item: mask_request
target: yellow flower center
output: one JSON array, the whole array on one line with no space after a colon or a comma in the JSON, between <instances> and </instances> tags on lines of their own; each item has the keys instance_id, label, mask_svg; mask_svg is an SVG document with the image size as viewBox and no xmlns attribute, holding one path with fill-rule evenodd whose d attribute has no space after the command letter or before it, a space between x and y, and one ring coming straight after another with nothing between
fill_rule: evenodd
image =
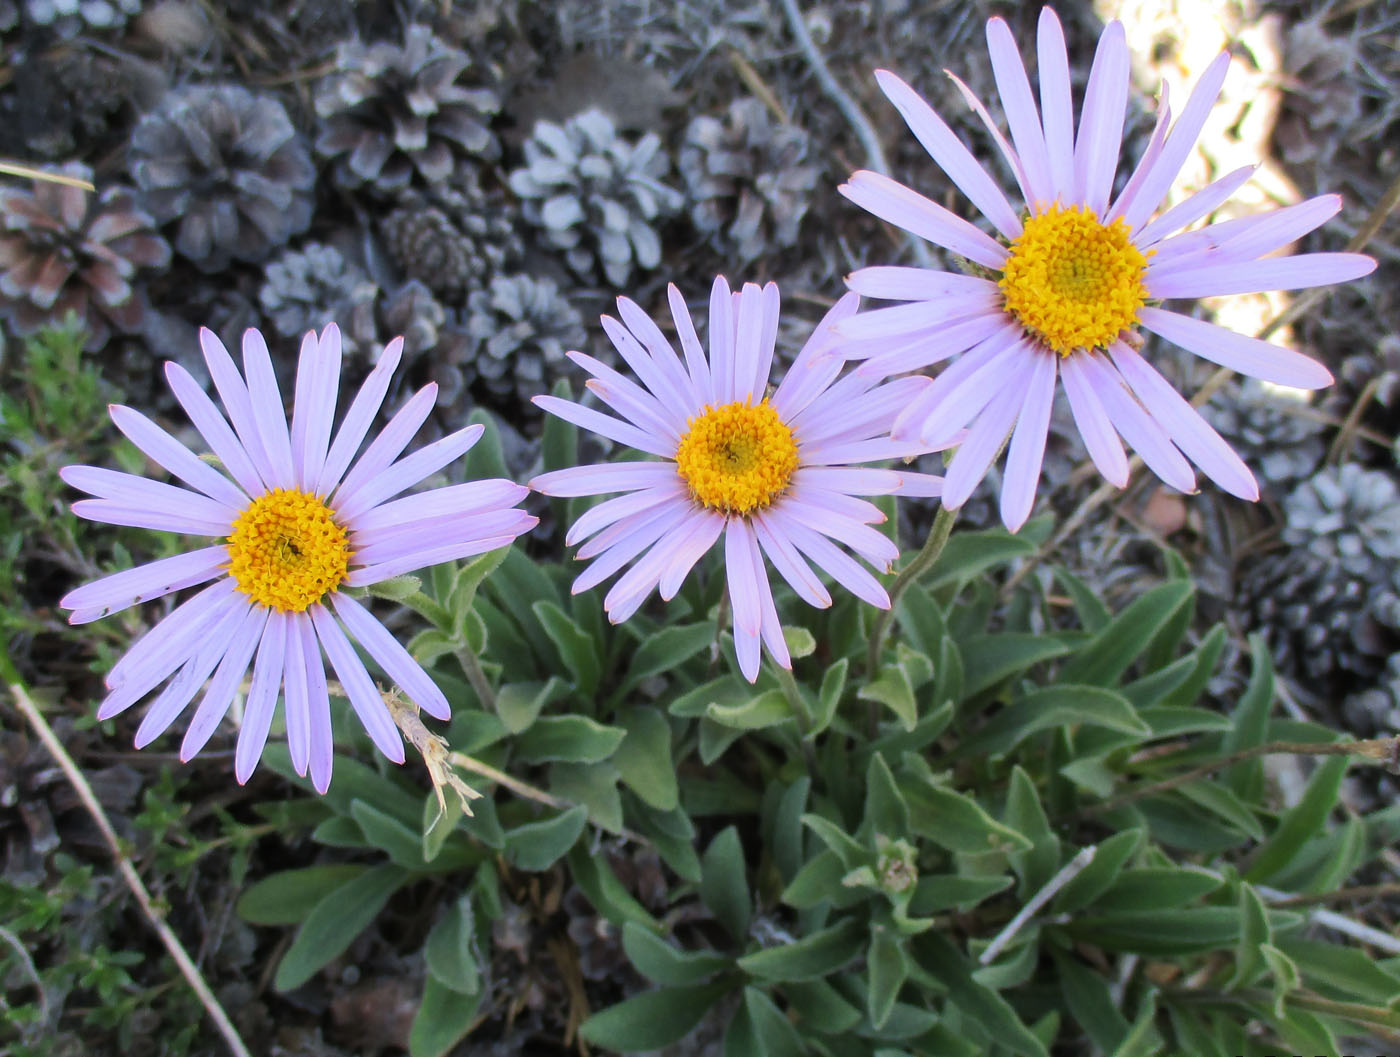
<instances>
[{"instance_id":1,"label":"yellow flower center","mask_svg":"<svg viewBox=\"0 0 1400 1057\"><path fill-rule=\"evenodd\" d=\"M1057 206L1026 221L1021 235L1013 243L999 284L1007 307L1026 329L1063 357L1077 349L1106 347L1134 324L1147 296L1143 281L1147 257L1131 242L1129 227L1121 218L1104 225L1090 208Z\"/></svg>"},{"instance_id":2,"label":"yellow flower center","mask_svg":"<svg viewBox=\"0 0 1400 1057\"><path fill-rule=\"evenodd\" d=\"M254 500L236 519L228 542L229 572L239 590L255 602L281 611L302 612L341 585L346 578L350 552L346 530L335 522L332 511L316 496L294 489L275 489Z\"/></svg>"},{"instance_id":3,"label":"yellow flower center","mask_svg":"<svg viewBox=\"0 0 1400 1057\"><path fill-rule=\"evenodd\" d=\"M756 405L736 402L716 407L707 406L701 414L690 419L676 454L677 467L695 500L707 508L727 514L746 515L766 507L787 488L799 462L797 445L789 428L766 399Z\"/></svg>"}]
</instances>

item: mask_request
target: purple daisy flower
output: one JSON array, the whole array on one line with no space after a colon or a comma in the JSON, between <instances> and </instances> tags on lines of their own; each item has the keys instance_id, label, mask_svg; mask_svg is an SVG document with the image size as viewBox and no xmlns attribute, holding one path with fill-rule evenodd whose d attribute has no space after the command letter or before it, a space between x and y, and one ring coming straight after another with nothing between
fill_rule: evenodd
<instances>
[{"instance_id":1,"label":"purple daisy flower","mask_svg":"<svg viewBox=\"0 0 1400 1057\"><path fill-rule=\"evenodd\" d=\"M463 455L481 436L482 426L471 426L399 459L434 405L437 386L430 383L411 397L355 460L401 356L403 339L388 344L331 440L341 364L341 335L335 324L302 340L290 429L266 344L257 329L244 332L242 376L219 339L206 328L199 333L205 359L228 420L183 366L166 363L166 377L179 402L228 475L221 473L139 412L116 404L109 409L116 426L146 455L196 491L102 468L70 465L61 472L66 483L93 496L72 505L76 515L111 524L226 538L212 545L117 573L71 591L60 603L79 625L181 589L216 581L182 604L140 638L109 672L98 718L113 718L165 682L139 727L134 743L142 748L170 726L208 682L180 747L186 762L202 749L228 710L251 662L253 673L235 753L235 777L244 783L261 757L281 689L292 764L323 793L330 785L333 749L324 654L371 739L390 760L404 762L404 746L387 707L351 643L352 637L417 704L436 718L449 719L449 703L421 667L364 606L339 588L368 586L398 575L502 547L534 525L537 519L514 507L528 490L507 480L484 480L393 498Z\"/></svg>"},{"instance_id":2,"label":"purple daisy flower","mask_svg":"<svg viewBox=\"0 0 1400 1057\"><path fill-rule=\"evenodd\" d=\"M877 81L926 150L996 230L995 238L909 188L875 172L859 171L839 190L858 206L969 261L969 274L907 267L868 267L848 277L850 289L867 296L910 303L846 319L838 327L846 357L868 359L860 371L884 375L916 370L962 355L898 415L894 437L931 439L966 424L970 431L949 469L942 503L954 509L966 500L1010 437L1001 501L1002 520L1013 530L1025 522L1033 505L1058 376L1090 455L1104 477L1122 488L1129 474L1120 435L1165 482L1186 493L1197 485L1187 458L1226 491L1249 500L1259 498L1254 476L1230 447L1139 353L1144 328L1210 361L1255 378L1301 388L1322 388L1333 380L1324 366L1296 352L1158 306L1160 301L1323 285L1357 278L1375 268L1372 258L1347 252L1268 257L1319 226L1340 209L1340 198L1328 194L1265 214L1182 230L1210 214L1251 176L1252 166L1230 173L1154 218L1197 138L1223 84L1230 57L1223 53L1209 67L1173 125L1164 87L1158 122L1142 157L1118 196L1112 196L1129 83L1129 54L1121 23L1109 23L1098 42L1076 135L1065 44L1057 15L1046 7L1038 31L1039 109L1010 29L999 17L988 22L987 35L994 74L1010 128L1009 142L962 81L957 84L1013 171L1025 205L1017 209L943 121L909 86L889 71L876 71Z\"/></svg>"},{"instance_id":3,"label":"purple daisy flower","mask_svg":"<svg viewBox=\"0 0 1400 1057\"><path fill-rule=\"evenodd\" d=\"M774 392L767 394L779 318L779 289L747 284L736 294L720 276L710 292L710 357L703 352L687 306L674 284L668 288L670 307L684 355L683 361L651 318L629 298L618 298L620 321L604 315L603 328L642 385L637 385L590 356L570 351L569 356L593 376L586 385L622 419L556 398L540 395L534 402L552 414L658 459L576 467L540 475L530 485L547 495L564 497L626 492L587 511L572 526L565 541L592 563L573 585L574 594L593 587L632 563L604 598L604 607L615 624L634 614L654 589L670 600L692 567L722 536L739 666L749 682L757 679L762 643L779 665L792 667L764 563L765 557L804 602L824 608L833 602L812 564L862 600L886 609L890 599L877 579L837 544L885 572L899 553L888 537L869 526L885 521L879 509L859 496L892 494L938 496L941 477L851 464L910 456L932 448L888 439L893 414L933 383L914 376L878 385L879 380L849 373L843 378L830 327L855 313L859 298L849 293L831 309Z\"/></svg>"}]
</instances>

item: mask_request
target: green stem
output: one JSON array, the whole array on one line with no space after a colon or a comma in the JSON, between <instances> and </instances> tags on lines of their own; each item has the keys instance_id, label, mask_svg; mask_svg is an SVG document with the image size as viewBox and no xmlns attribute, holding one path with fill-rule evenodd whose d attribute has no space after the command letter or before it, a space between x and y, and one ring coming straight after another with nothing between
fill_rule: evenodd
<instances>
[{"instance_id":1,"label":"green stem","mask_svg":"<svg viewBox=\"0 0 1400 1057\"><path fill-rule=\"evenodd\" d=\"M728 624L729 608L729 599L728 584L726 580L717 608L714 637L711 647L710 656L707 673L707 678L712 678L717 670L721 653L720 643L722 634Z\"/></svg>"},{"instance_id":2,"label":"green stem","mask_svg":"<svg viewBox=\"0 0 1400 1057\"><path fill-rule=\"evenodd\" d=\"M879 612L869 645L867 661L867 678L873 678L878 670L879 661L885 640L894 615L895 608L903 593L937 561L947 542L957 515L956 511L940 506L929 535L920 551L900 570L889 592L890 608Z\"/></svg>"},{"instance_id":3,"label":"green stem","mask_svg":"<svg viewBox=\"0 0 1400 1057\"><path fill-rule=\"evenodd\" d=\"M497 700L476 654L464 641L454 652L468 680L484 709L494 714L497 712Z\"/></svg>"},{"instance_id":4,"label":"green stem","mask_svg":"<svg viewBox=\"0 0 1400 1057\"><path fill-rule=\"evenodd\" d=\"M813 728L815 724L812 714L790 669L774 662L772 666L784 695L796 718L799 734L799 739L809 776L815 777L818 769L814 748L811 739Z\"/></svg>"}]
</instances>

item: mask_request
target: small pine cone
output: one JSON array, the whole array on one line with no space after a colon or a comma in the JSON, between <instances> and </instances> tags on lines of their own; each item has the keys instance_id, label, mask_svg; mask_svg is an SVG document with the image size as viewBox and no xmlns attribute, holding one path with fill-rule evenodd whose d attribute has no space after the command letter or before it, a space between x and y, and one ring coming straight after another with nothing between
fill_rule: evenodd
<instances>
[{"instance_id":1,"label":"small pine cone","mask_svg":"<svg viewBox=\"0 0 1400 1057\"><path fill-rule=\"evenodd\" d=\"M465 331L475 342L473 366L478 377L494 395L518 399L522 410L528 410L532 396L548 392L567 364L565 352L580 346L585 338L581 316L551 281L523 274L495 277L486 289L474 292L468 300Z\"/></svg>"},{"instance_id":2,"label":"small pine cone","mask_svg":"<svg viewBox=\"0 0 1400 1057\"><path fill-rule=\"evenodd\" d=\"M1207 405L1205 413L1210 422L1228 441L1245 462L1256 470L1263 484L1277 495L1285 494L1312 474L1322 462L1326 448L1322 435L1324 423L1308 414L1309 405L1306 394L1300 391L1267 386L1249 379L1239 390Z\"/></svg>"},{"instance_id":3,"label":"small pine cone","mask_svg":"<svg viewBox=\"0 0 1400 1057\"><path fill-rule=\"evenodd\" d=\"M801 164L810 152L810 136L795 126L776 123L768 108L757 99L747 98L732 101L722 119L706 115L695 116L687 128L678 164L688 188L692 218L698 230L708 235L716 249L745 261L754 260L773 248L796 245L801 222L807 210L820 173L818 166Z\"/></svg>"},{"instance_id":4,"label":"small pine cone","mask_svg":"<svg viewBox=\"0 0 1400 1057\"><path fill-rule=\"evenodd\" d=\"M50 181L35 181L33 191L0 187L0 311L16 334L27 335L50 323L60 323L69 311L75 312L89 330L88 349L101 349L113 331L133 332L142 324L147 305L131 283L139 268L163 268L170 260L170 247L154 230L154 219L138 208L131 188L111 186L96 194ZM60 170L67 175L91 181L91 170L72 162Z\"/></svg>"},{"instance_id":5,"label":"small pine cone","mask_svg":"<svg viewBox=\"0 0 1400 1057\"><path fill-rule=\"evenodd\" d=\"M447 317L443 307L424 284L416 280L411 280L393 292L381 297L377 304L376 318L381 344L397 336L404 337L403 363L407 366L422 355L436 349L442 339L441 332Z\"/></svg>"},{"instance_id":6,"label":"small pine cone","mask_svg":"<svg viewBox=\"0 0 1400 1057\"><path fill-rule=\"evenodd\" d=\"M457 187L445 186L423 194L411 192L381 221L380 230L390 255L405 276L422 282L449 306L463 305L469 292L484 287L491 277L519 261L523 254L511 210L501 196L487 196L474 181Z\"/></svg>"},{"instance_id":7,"label":"small pine cone","mask_svg":"<svg viewBox=\"0 0 1400 1057\"><path fill-rule=\"evenodd\" d=\"M128 21L142 12L142 0L24 0L24 14L30 22L50 28L62 38L70 39L83 32L121 30Z\"/></svg>"},{"instance_id":8,"label":"small pine cone","mask_svg":"<svg viewBox=\"0 0 1400 1057\"><path fill-rule=\"evenodd\" d=\"M1324 469L1292 492L1284 501L1285 523L1282 537L1292 546L1301 547L1356 578L1367 579L1400 566L1400 489L1391 475L1349 463L1340 467Z\"/></svg>"},{"instance_id":9,"label":"small pine cone","mask_svg":"<svg viewBox=\"0 0 1400 1057\"><path fill-rule=\"evenodd\" d=\"M333 320L342 332L343 351L348 358L372 352L377 334L374 311L378 289L357 266L350 262L334 247L310 242L299 249L286 251L265 268L265 280L259 292L259 300L266 317L280 336L298 339L309 330L319 330Z\"/></svg>"},{"instance_id":10,"label":"small pine cone","mask_svg":"<svg viewBox=\"0 0 1400 1057\"><path fill-rule=\"evenodd\" d=\"M1400 651L1390 655L1374 686L1348 696L1342 707L1342 717L1348 732L1359 737L1390 736L1400 732Z\"/></svg>"},{"instance_id":11,"label":"small pine cone","mask_svg":"<svg viewBox=\"0 0 1400 1057\"><path fill-rule=\"evenodd\" d=\"M491 85L460 83L473 64L468 54L444 44L426 24L407 27L403 46L384 41L367 46L359 40L344 41L337 50L336 71L324 78L317 88L315 105L322 127L315 144L318 152L336 162L333 172L337 184L350 188L368 185L387 195L405 190L416 174L429 185L446 181L466 157L494 160L500 156L500 143L488 124L501 105L499 93Z\"/></svg>"},{"instance_id":12,"label":"small pine cone","mask_svg":"<svg viewBox=\"0 0 1400 1057\"><path fill-rule=\"evenodd\" d=\"M132 135L129 163L144 204L161 223L178 221L174 246L204 271L222 270L231 258L258 262L309 226L313 208L314 164L281 103L271 96L256 96L238 85L196 85L171 90L156 111L144 117Z\"/></svg>"},{"instance_id":13,"label":"small pine cone","mask_svg":"<svg viewBox=\"0 0 1400 1057\"><path fill-rule=\"evenodd\" d=\"M651 222L678 211L684 196L660 181L670 170L670 161L657 136L650 132L634 145L621 138L612 120L599 110L589 110L560 125L540 120L523 146L527 166L511 173L510 186L522 200L525 219L542 230L546 243L564 251L569 266L582 278L593 278L598 267L613 286L625 286L635 266L648 271L660 263L661 246Z\"/></svg>"}]
</instances>

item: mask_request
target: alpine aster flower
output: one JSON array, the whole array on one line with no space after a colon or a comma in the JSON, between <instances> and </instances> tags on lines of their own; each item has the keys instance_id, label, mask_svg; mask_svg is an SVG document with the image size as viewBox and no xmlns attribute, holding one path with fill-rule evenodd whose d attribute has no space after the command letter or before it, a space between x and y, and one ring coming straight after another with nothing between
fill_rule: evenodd
<instances>
[{"instance_id":1,"label":"alpine aster flower","mask_svg":"<svg viewBox=\"0 0 1400 1057\"><path fill-rule=\"evenodd\" d=\"M710 292L710 356L703 352L687 306L674 284L667 292L685 363L648 315L628 298L618 298L620 321L604 315L603 328L642 385L638 385L589 356L573 351L569 356L593 376L586 385L622 419L546 395L534 402L552 414L658 459L578 467L542 474L530 486L548 495L565 497L624 492L584 513L570 529L566 543L584 542L576 557L594 560L572 585L578 594L633 563L603 599L614 624L632 615L655 589L669 601L697 561L722 537L739 666L747 679L756 680L762 643L781 666L792 666L763 560L765 556L801 599L819 608L833 601L809 561L863 601L888 609L889 597L875 577L836 544L843 544L875 568L887 571L898 550L889 538L869 526L885 520L878 508L858 496L894 494L938 496L942 478L851 464L908 456L932 449L888 440L893 414L932 383L914 376L876 386L877 380L848 373L843 379L829 326L854 314L859 297L849 293L829 312L772 395L767 392L779 318L778 287L747 284L736 294L720 276Z\"/></svg>"},{"instance_id":2,"label":"alpine aster flower","mask_svg":"<svg viewBox=\"0 0 1400 1057\"><path fill-rule=\"evenodd\" d=\"M1089 453L1104 477L1122 487L1129 473L1119 434L1165 482L1186 493L1196 489L1188 458L1228 493L1257 500L1255 477L1227 444L1139 353L1142 328L1239 373L1294 387L1319 389L1333 380L1325 367L1297 353L1158 306L1164 300L1317 286L1361 277L1375 262L1360 254L1328 253L1268 257L1334 216L1341 199L1329 194L1269 213L1182 230L1218 209L1253 173L1246 165L1153 217L1191 150L1223 83L1230 57L1223 53L1209 67L1173 125L1164 87L1155 132L1119 195L1112 196L1129 82L1129 54L1121 23L1109 23L1096 48L1076 135L1064 34L1054 12L1045 8L1038 30L1039 109L1009 28L999 17L988 22L987 35L995 79L1011 132L1009 142L965 85L958 86L993 138L1014 175L1025 205L1018 209L932 109L895 74L877 70L877 81L926 150L996 230L994 238L915 191L874 172L856 172L840 191L862 208L969 261L971 275L905 267L869 267L850 275L849 287L862 295L909 302L841 322L845 356L869 359L859 370L882 375L914 370L963 355L902 411L892 429L895 438L944 436L948 429L971 424L969 434L950 466L942 503L954 509L966 500L1010 436L1000 509L1012 529L1024 524L1033 504L1058 375Z\"/></svg>"},{"instance_id":3,"label":"alpine aster flower","mask_svg":"<svg viewBox=\"0 0 1400 1057\"><path fill-rule=\"evenodd\" d=\"M97 498L75 502L73 512L94 521L224 539L210 545L105 577L70 592L61 602L78 625L181 589L214 581L143 635L110 671L98 718L112 718L166 682L148 710L134 740L142 748L169 727L209 681L180 747L182 761L198 754L225 715L251 662L254 669L235 753L235 775L245 782L262 754L280 689L284 695L287 738L293 765L323 793L330 784L333 746L323 651L374 745L394 762L404 762L403 744L389 711L351 643L352 636L413 701L435 717L449 719L448 701L419 665L366 608L339 588L367 586L423 567L499 548L533 526L535 518L514 507L528 490L506 480L477 481L392 499L465 453L483 432L475 425L399 458L433 407L437 385L429 384L409 398L358 459L354 458L383 400L402 351L401 337L388 344L331 440L341 361L340 333L334 324L302 340L290 430L266 344L257 329L244 332L244 378L215 334L201 329L202 351L229 420L183 367L167 362L165 374L175 395L228 476L200 458L145 416L126 406L111 407L114 424L146 455L196 491L98 467L70 466L61 471L65 482Z\"/></svg>"}]
</instances>

